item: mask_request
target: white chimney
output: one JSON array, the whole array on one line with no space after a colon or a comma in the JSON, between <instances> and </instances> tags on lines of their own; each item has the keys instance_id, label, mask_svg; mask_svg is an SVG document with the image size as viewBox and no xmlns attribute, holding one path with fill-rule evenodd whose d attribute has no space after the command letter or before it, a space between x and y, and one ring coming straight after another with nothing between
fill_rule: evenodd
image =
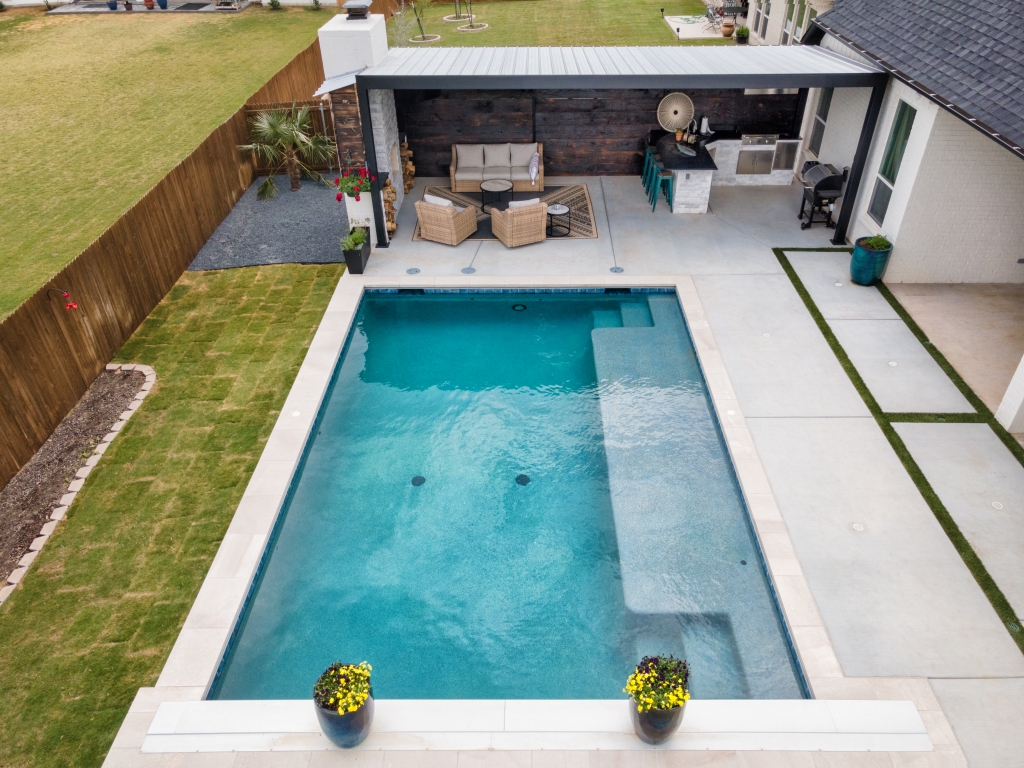
<instances>
[{"instance_id":1,"label":"white chimney","mask_svg":"<svg viewBox=\"0 0 1024 768\"><path fill-rule=\"evenodd\" d=\"M333 17L318 31L325 77L329 78L357 71L380 62L388 52L388 47L385 16L381 14L372 14L365 18L350 18L339 14Z\"/></svg>"}]
</instances>

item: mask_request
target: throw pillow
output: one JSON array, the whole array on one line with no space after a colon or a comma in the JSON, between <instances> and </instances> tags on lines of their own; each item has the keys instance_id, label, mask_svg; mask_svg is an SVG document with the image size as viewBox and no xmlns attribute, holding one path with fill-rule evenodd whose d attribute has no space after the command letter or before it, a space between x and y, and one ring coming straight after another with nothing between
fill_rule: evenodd
<instances>
[{"instance_id":1,"label":"throw pillow","mask_svg":"<svg viewBox=\"0 0 1024 768\"><path fill-rule=\"evenodd\" d=\"M454 203L450 200L430 194L424 194L423 199L424 202L435 205L445 207L454 207Z\"/></svg>"},{"instance_id":2,"label":"throw pillow","mask_svg":"<svg viewBox=\"0 0 1024 768\"><path fill-rule=\"evenodd\" d=\"M511 167L527 167L530 163L532 157L538 153L537 142L525 144L511 144Z\"/></svg>"},{"instance_id":3,"label":"throw pillow","mask_svg":"<svg viewBox=\"0 0 1024 768\"><path fill-rule=\"evenodd\" d=\"M529 164L529 169L531 181L535 183L539 176L539 170L540 158L539 153L534 153Z\"/></svg>"},{"instance_id":4,"label":"throw pillow","mask_svg":"<svg viewBox=\"0 0 1024 768\"><path fill-rule=\"evenodd\" d=\"M508 204L509 209L514 208L526 207L539 204L541 202L540 198L535 198L531 199L518 201L513 201Z\"/></svg>"}]
</instances>

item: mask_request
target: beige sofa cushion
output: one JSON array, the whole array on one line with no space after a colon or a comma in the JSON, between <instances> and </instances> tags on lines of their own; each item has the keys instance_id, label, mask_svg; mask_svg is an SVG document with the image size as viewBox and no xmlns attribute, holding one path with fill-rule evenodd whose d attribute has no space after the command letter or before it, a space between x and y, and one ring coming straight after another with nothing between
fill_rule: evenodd
<instances>
[{"instance_id":1,"label":"beige sofa cushion","mask_svg":"<svg viewBox=\"0 0 1024 768\"><path fill-rule=\"evenodd\" d=\"M472 144L468 145L456 145L457 159L457 169L464 166L474 168L482 168L484 165L484 145L480 144Z\"/></svg>"},{"instance_id":2,"label":"beige sofa cushion","mask_svg":"<svg viewBox=\"0 0 1024 768\"><path fill-rule=\"evenodd\" d=\"M483 145L484 162L483 164L485 168L496 167L503 167L507 169L510 165L510 145L506 143L504 144L487 144Z\"/></svg>"},{"instance_id":3,"label":"beige sofa cushion","mask_svg":"<svg viewBox=\"0 0 1024 768\"><path fill-rule=\"evenodd\" d=\"M528 166L520 167L513 166L511 169L511 181L530 181L531 179L529 168Z\"/></svg>"},{"instance_id":4,"label":"beige sofa cushion","mask_svg":"<svg viewBox=\"0 0 1024 768\"><path fill-rule=\"evenodd\" d=\"M491 180L495 179L510 180L510 170L508 166L502 167L485 167L482 169L483 175L483 180Z\"/></svg>"},{"instance_id":5,"label":"beige sofa cushion","mask_svg":"<svg viewBox=\"0 0 1024 768\"><path fill-rule=\"evenodd\" d=\"M526 207L542 203L539 197L526 200L517 201L513 201L508 204L509 209L514 208Z\"/></svg>"},{"instance_id":6,"label":"beige sofa cushion","mask_svg":"<svg viewBox=\"0 0 1024 768\"><path fill-rule=\"evenodd\" d=\"M456 168L455 177L457 181L480 181L484 179L482 167L478 167L462 166L461 164Z\"/></svg>"},{"instance_id":7,"label":"beige sofa cushion","mask_svg":"<svg viewBox=\"0 0 1024 768\"><path fill-rule=\"evenodd\" d=\"M514 167L528 167L532 157L538 151L536 142L525 144L510 144L510 165Z\"/></svg>"}]
</instances>

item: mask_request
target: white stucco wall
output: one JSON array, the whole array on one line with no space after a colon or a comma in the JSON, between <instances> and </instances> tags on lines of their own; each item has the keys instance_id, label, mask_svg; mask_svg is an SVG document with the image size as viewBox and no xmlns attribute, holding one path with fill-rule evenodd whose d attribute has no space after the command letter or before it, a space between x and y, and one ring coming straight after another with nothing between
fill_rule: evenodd
<instances>
[{"instance_id":1,"label":"white stucco wall","mask_svg":"<svg viewBox=\"0 0 1024 768\"><path fill-rule=\"evenodd\" d=\"M1024 161L947 112L938 109L895 240L896 245L885 279L890 282L1024 282L1024 264L1017 264L1017 258L1024 258Z\"/></svg>"}]
</instances>

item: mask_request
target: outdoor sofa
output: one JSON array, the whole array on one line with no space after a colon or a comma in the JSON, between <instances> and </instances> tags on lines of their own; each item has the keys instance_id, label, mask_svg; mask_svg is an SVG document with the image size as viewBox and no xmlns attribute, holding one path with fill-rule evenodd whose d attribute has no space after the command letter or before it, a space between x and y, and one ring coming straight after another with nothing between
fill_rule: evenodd
<instances>
[{"instance_id":1,"label":"outdoor sofa","mask_svg":"<svg viewBox=\"0 0 1024 768\"><path fill-rule=\"evenodd\" d=\"M481 181L496 179L510 180L513 185L513 191L544 191L543 144L534 142L523 144L462 144L452 145L452 161L450 166L451 188L453 192L479 192ZM530 166L533 156L537 155L536 178L532 178Z\"/></svg>"}]
</instances>

